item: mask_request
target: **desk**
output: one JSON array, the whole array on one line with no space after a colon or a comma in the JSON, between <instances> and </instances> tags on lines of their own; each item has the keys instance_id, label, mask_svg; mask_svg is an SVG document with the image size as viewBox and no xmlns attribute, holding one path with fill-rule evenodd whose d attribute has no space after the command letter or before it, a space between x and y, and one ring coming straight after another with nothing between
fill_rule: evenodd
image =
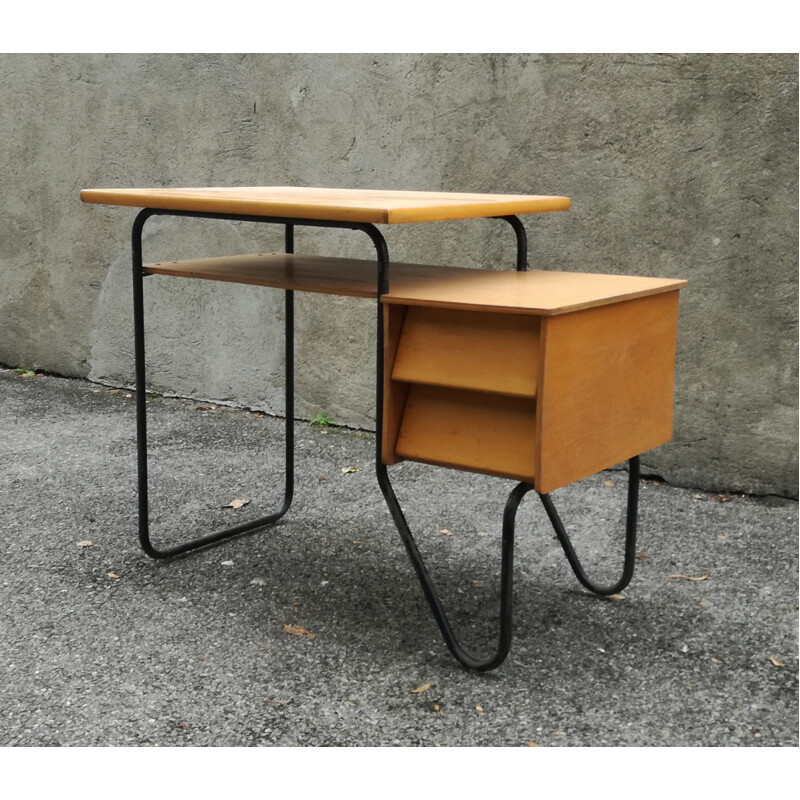
<instances>
[{"instance_id":1,"label":"desk","mask_svg":"<svg viewBox=\"0 0 800 800\"><path fill-rule=\"evenodd\" d=\"M370 298L377 301L376 472L378 482L448 649L464 666L481 671L495 668L505 659L511 644L513 548L516 511L524 495L536 490L579 582L598 595L615 594L627 585L634 571L640 454L671 439L674 362L680 280L527 270L527 236L518 215L568 210L569 198L546 196L254 187L246 188L96 189L81 192L83 202L139 207L132 233L139 509L139 538L147 555L166 559L272 523L289 511L294 491L294 290ZM143 283L145 276L166 276L236 282L285 291L286 421L286 460L283 504L273 514L164 550L153 545L149 533ZM475 658L459 645L393 490L387 468L403 459L519 480L508 497L503 518L499 644L489 658ZM555 489L624 461L629 460L625 551L622 578L611 586L598 586L586 576L549 494ZM516 272L502 272L390 262L387 241L376 226L493 217L509 224L516 238ZM142 227L152 215L185 216L278 224L285 229L285 252L145 264L142 253ZM302 226L346 228L369 235L377 253L374 261L296 255L295 229Z\"/></svg>"}]
</instances>

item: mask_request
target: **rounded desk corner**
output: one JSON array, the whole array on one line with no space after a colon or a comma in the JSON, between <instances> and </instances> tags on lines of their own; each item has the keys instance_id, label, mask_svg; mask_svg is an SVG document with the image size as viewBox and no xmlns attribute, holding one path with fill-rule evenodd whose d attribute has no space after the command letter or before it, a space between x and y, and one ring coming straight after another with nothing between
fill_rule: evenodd
<instances>
[{"instance_id":1,"label":"rounded desk corner","mask_svg":"<svg viewBox=\"0 0 800 800\"><path fill-rule=\"evenodd\" d=\"M93 189L81 189L79 196L81 201L85 203L99 204L104 202L103 190Z\"/></svg>"}]
</instances>

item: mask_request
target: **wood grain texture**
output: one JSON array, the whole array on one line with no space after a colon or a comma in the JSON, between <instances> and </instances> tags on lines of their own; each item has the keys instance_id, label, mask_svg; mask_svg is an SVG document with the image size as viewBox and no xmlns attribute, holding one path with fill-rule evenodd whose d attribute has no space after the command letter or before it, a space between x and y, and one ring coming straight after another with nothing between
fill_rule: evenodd
<instances>
[{"instance_id":1,"label":"wood grain texture","mask_svg":"<svg viewBox=\"0 0 800 800\"><path fill-rule=\"evenodd\" d=\"M399 456L417 461L532 482L534 478L535 422L535 400L439 387L411 384L409 390L395 450Z\"/></svg>"},{"instance_id":2,"label":"wood grain texture","mask_svg":"<svg viewBox=\"0 0 800 800\"><path fill-rule=\"evenodd\" d=\"M679 291L543 319L537 428L536 490L547 493L665 443L672 435L673 388Z\"/></svg>"},{"instance_id":3,"label":"wood grain texture","mask_svg":"<svg viewBox=\"0 0 800 800\"><path fill-rule=\"evenodd\" d=\"M427 306L433 308L484 310L507 314L552 315L662 292L669 292L686 285L686 281L643 277L545 271L505 272L393 262L389 269L389 292L381 298L387 304ZM145 264L146 273L243 283L247 284L358 297L377 297L377 269L375 261L285 254L258 254Z\"/></svg>"},{"instance_id":4,"label":"wood grain texture","mask_svg":"<svg viewBox=\"0 0 800 800\"><path fill-rule=\"evenodd\" d=\"M232 282L276 288L355 297L377 298L377 266L373 261L281 254L258 254L145 264L144 271L149 274Z\"/></svg>"},{"instance_id":5,"label":"wood grain texture","mask_svg":"<svg viewBox=\"0 0 800 800\"><path fill-rule=\"evenodd\" d=\"M558 196L370 190L292 187L196 187L198 188L86 189L79 195L84 202L157 209L297 218L321 220L392 224L535 213L567 210L570 205L569 198Z\"/></svg>"},{"instance_id":6,"label":"wood grain texture","mask_svg":"<svg viewBox=\"0 0 800 800\"><path fill-rule=\"evenodd\" d=\"M385 307L383 312L384 338L383 408L381 453L382 463L390 465L402 460L396 453L396 443L402 418L405 408L409 387L407 383L392 380L392 366L394 362L407 310L404 306Z\"/></svg>"},{"instance_id":7,"label":"wood grain texture","mask_svg":"<svg viewBox=\"0 0 800 800\"><path fill-rule=\"evenodd\" d=\"M424 307L408 307L392 371L393 380L476 390L531 398L535 397L539 347L539 321L537 317Z\"/></svg>"},{"instance_id":8,"label":"wood grain texture","mask_svg":"<svg viewBox=\"0 0 800 800\"><path fill-rule=\"evenodd\" d=\"M589 273L534 270L524 272L508 271L503 272L457 268L420 267L415 274L390 272L390 291L381 298L383 303L469 309L482 309L499 313L554 315L664 292L670 292L685 286L687 281L669 279Z\"/></svg>"}]
</instances>

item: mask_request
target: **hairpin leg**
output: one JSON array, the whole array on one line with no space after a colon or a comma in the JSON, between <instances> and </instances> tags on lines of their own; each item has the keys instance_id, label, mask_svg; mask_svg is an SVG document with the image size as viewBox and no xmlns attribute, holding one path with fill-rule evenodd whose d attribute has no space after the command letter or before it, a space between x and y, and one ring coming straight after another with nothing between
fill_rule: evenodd
<instances>
[{"instance_id":1,"label":"hairpin leg","mask_svg":"<svg viewBox=\"0 0 800 800\"><path fill-rule=\"evenodd\" d=\"M386 465L378 463L376 475L394 521L446 644L453 656L464 666L477 671L487 671L496 668L505 660L510 648L512 636L512 581L515 520L518 507L525 494L534 489L531 484L520 483L510 493L505 507L503 519L501 562L501 584L499 640L495 654L486 659L476 658L464 650L457 639L398 502L388 476Z\"/></svg>"},{"instance_id":2,"label":"hairpin leg","mask_svg":"<svg viewBox=\"0 0 800 800\"><path fill-rule=\"evenodd\" d=\"M457 639L398 502L389 478L386 465L378 463L377 470L378 480L394 521L448 649L461 664L476 671L487 671L498 667L505 659L510 649L512 634L512 581L515 522L517 510L524 496L535 488L531 484L520 483L510 493L504 511L502 536L499 641L496 652L488 658L481 660L466 652ZM627 586L632 577L635 563L636 527L638 502L639 458L634 456L629 463L630 467L627 509L625 554L622 578L614 584L606 587L597 586L587 578L558 514L549 495L539 495L572 568L581 583L592 592L601 595L616 594Z\"/></svg>"},{"instance_id":3,"label":"hairpin leg","mask_svg":"<svg viewBox=\"0 0 800 800\"><path fill-rule=\"evenodd\" d=\"M604 587L599 586L588 579L576 554L568 535L549 495L545 494L539 495L569 562L580 583L595 594L602 595L610 595L618 593L628 585L634 572L635 558L639 476L640 471L639 456L629 459L629 478L627 504L625 553L622 577L614 584Z\"/></svg>"}]
</instances>

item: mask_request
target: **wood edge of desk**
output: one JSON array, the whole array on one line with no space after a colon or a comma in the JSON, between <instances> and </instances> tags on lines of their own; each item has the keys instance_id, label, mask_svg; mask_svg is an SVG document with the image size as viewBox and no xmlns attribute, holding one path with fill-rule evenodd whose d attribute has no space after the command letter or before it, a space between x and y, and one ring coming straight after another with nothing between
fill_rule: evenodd
<instances>
[{"instance_id":1,"label":"wood edge of desk","mask_svg":"<svg viewBox=\"0 0 800 800\"><path fill-rule=\"evenodd\" d=\"M562 196L528 196L521 200L481 201L430 205L410 203L406 206L382 206L372 207L354 204L298 203L288 199L270 202L256 198L204 195L182 195L160 194L158 189L102 189L85 189L80 192L80 199L86 203L157 209L167 211L186 211L219 214L236 214L266 217L280 217L321 221L393 224L488 218L569 210L571 203L570 198Z\"/></svg>"},{"instance_id":2,"label":"wood edge of desk","mask_svg":"<svg viewBox=\"0 0 800 800\"><path fill-rule=\"evenodd\" d=\"M387 224L402 224L420 222L451 221L470 219L488 219L506 216L525 215L540 213L568 211L571 205L571 198L563 196L539 196L534 200L513 200L489 204L480 202L465 204L444 205L435 207L414 206L387 209Z\"/></svg>"},{"instance_id":3,"label":"wood edge of desk","mask_svg":"<svg viewBox=\"0 0 800 800\"><path fill-rule=\"evenodd\" d=\"M115 190L92 189L81 191L80 196L82 202L124 207L147 208L178 212L184 211L226 215L241 215L263 217L279 217L325 221L388 224L388 212L384 209L369 209L354 207L331 207L323 205L311 205L286 203L266 208L264 203L253 200L229 198L189 197L177 197L137 194L127 195Z\"/></svg>"}]
</instances>

